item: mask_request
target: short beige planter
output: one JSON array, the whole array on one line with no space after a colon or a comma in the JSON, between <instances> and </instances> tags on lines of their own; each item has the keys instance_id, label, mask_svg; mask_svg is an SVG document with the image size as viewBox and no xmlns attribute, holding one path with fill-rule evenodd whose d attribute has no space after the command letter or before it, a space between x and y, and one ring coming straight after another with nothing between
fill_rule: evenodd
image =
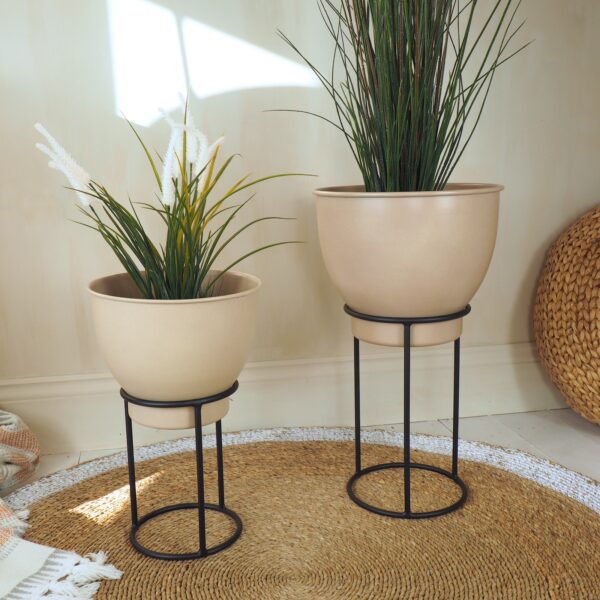
<instances>
[{"instance_id":1,"label":"short beige planter","mask_svg":"<svg viewBox=\"0 0 600 600\"><path fill-rule=\"evenodd\" d=\"M452 314L465 308L481 285L490 264L496 241L501 186L488 184L449 184L443 192L366 193L363 186L332 187L315 190L319 238L324 261L330 277L347 305L355 311L379 317L426 317ZM399 324L383 324L352 318L352 330L355 337L374 344L393 346L403 346L403 326ZM412 329L412 346L426 346L440 344L456 339L462 332L462 318L442 323L414 325Z\"/></svg>"},{"instance_id":2,"label":"short beige planter","mask_svg":"<svg viewBox=\"0 0 600 600\"><path fill-rule=\"evenodd\" d=\"M97 279L90 284L93 320L100 349L113 375L124 390L130 395L147 400L171 401L188 400L214 395L228 389L235 382L248 358L256 327L260 280L252 275L230 271L220 279L218 296L191 300L143 300L127 273ZM129 413L133 420L145 426L163 429L181 429L194 427L194 408L157 409L130 404ZM206 425L222 419L229 410L229 397L219 401L205 405L202 411L202 424Z\"/></svg>"}]
</instances>

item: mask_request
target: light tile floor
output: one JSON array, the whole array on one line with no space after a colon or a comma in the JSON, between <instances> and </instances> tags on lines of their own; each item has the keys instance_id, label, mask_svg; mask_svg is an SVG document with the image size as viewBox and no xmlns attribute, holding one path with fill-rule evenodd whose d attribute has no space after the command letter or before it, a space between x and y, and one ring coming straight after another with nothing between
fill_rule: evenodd
<instances>
[{"instance_id":1,"label":"light tile floor","mask_svg":"<svg viewBox=\"0 0 600 600\"><path fill-rule=\"evenodd\" d=\"M519 449L556 462L600 482L600 428L578 416L569 409L557 409L534 412L464 418L460 422L460 435L463 439L486 442L496 445ZM84 450L79 453L47 455L42 456L40 467L35 476L35 480L57 471L69 468L83 462L118 452L123 449L108 449L106 450ZM451 420L439 420L412 423L412 432L447 436L451 434ZM373 429L386 429L394 431L402 431L402 424L370 427Z\"/></svg>"}]
</instances>

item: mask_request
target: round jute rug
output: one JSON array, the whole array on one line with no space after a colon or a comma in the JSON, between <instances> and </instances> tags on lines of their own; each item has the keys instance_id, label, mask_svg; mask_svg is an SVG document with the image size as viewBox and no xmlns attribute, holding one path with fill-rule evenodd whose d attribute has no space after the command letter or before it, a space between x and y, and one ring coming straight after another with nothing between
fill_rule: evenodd
<instances>
[{"instance_id":1,"label":"round jute rug","mask_svg":"<svg viewBox=\"0 0 600 600\"><path fill-rule=\"evenodd\" d=\"M436 519L413 521L395 520L365 512L349 500L344 489L353 467L352 433L347 430L302 429L225 435L225 470L227 502L245 521L241 539L225 552L203 560L176 563L158 561L141 556L128 544L129 506L124 453L94 461L25 487L7 498L11 507L32 509L27 539L80 553L103 550L124 575L120 581L102 583L97 599L328 599L505 599L598 599L600 595L600 485L570 471L519 452L466 442L461 443L461 474L471 490L468 501L460 511ZM189 438L139 449L138 480L141 513L169 503L194 500L195 478L192 443ZM166 551L193 551L197 549L197 523L192 510L165 516L145 526L140 533L142 544ZM360 493L365 499L400 510L402 506L402 473L380 471L360 482ZM452 500L457 492L450 482L434 474L415 473L413 479L414 510L432 509ZM396 434L369 431L364 433L364 464L397 460L401 454ZM445 438L414 436L414 460L447 467L450 442ZM209 543L215 543L230 531L226 519L210 514L208 526ZM208 490L216 489L214 449L207 449ZM206 436L207 447L214 446L214 438Z\"/></svg>"}]
</instances>

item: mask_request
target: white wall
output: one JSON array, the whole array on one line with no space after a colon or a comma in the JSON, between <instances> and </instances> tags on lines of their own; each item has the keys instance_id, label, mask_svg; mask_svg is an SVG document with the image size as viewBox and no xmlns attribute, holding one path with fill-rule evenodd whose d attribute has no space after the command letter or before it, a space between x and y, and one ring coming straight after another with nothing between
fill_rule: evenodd
<instances>
[{"instance_id":1,"label":"white wall","mask_svg":"<svg viewBox=\"0 0 600 600\"><path fill-rule=\"evenodd\" d=\"M154 191L145 161L124 121L116 113L108 13L106 0L0 0L0 74L2 113L0 120L0 269L0 383L3 405L20 411L47 433L42 440L54 448L63 447L55 440L69 430L69 410L54 412L67 422L50 429L44 426L54 406L51 400L32 405L18 383L80 381L107 371L96 350L90 323L86 285L91 279L120 269L116 261L95 234L67 221L77 216L72 195L61 187L63 182L33 147L38 138L32 123L42 121L93 176L121 197L130 191L134 200L150 200ZM524 36L536 42L498 74L483 121L454 179L504 183L497 250L487 278L473 302L473 314L466 320L463 341L466 348L530 343L530 312L534 286L548 245L567 223L597 202L600 86L596 71L600 48L600 4L595 0L525 0L522 11L527 20ZM264 226L242 240L228 256L273 239L304 239L305 245L281 248L247 261L243 267L264 279L259 332L251 362L305 360L315 364L350 355L352 337L338 296L328 280L319 254L311 189L316 186L359 182L359 175L341 138L326 124L306 116L262 112L272 108L298 108L331 114L325 92L315 87L268 87L231 92L191 102L198 121L212 139L224 132L227 152L243 154L232 174L251 171L257 175L288 171L316 172L318 178L289 179L262 185L258 200L246 215L281 214L298 218L290 224ZM322 66L328 63L329 43L312 0L162 0L149 5L167 8L179 29L187 17L286 58L296 60L274 31L280 27ZM537 391L523 396L518 380L512 390L522 410L559 402L541 378ZM163 150L169 133L165 122L158 122L141 131L151 146ZM188 55L186 73L198 73L219 59L219 52ZM280 418L280 425L303 421L292 409ZM234 422L240 427L261 425L261 418L240 418ZM482 412L503 411L502 400L492 406L482 403ZM328 421L347 422L344 410ZM422 419L439 414L422 410ZM87 393L84 385L74 395Z\"/></svg>"}]
</instances>

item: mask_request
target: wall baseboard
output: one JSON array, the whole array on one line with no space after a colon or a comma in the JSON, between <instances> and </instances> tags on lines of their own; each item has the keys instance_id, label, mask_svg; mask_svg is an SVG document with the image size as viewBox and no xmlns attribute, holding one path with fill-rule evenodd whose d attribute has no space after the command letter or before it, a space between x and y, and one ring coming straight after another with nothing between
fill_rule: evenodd
<instances>
[{"instance_id":1,"label":"wall baseboard","mask_svg":"<svg viewBox=\"0 0 600 600\"><path fill-rule=\"evenodd\" d=\"M299 360L248 364L240 378L240 390L235 394L230 413L223 422L224 431L233 431L245 429L293 426L347 426L353 423L353 386L351 357L345 358ZM116 383L110 375L99 374L0 381L0 407L18 414L38 433L44 454L124 447L123 406ZM474 416L559 408L566 405L544 375L536 358L532 344L518 344L463 348L461 366L461 416ZM450 418L452 409L452 346L413 350L412 419L418 421ZM402 422L402 352L366 355L362 357L362 401L364 426ZM140 444L181 437L182 431L169 432L135 428L136 443Z\"/></svg>"}]
</instances>

